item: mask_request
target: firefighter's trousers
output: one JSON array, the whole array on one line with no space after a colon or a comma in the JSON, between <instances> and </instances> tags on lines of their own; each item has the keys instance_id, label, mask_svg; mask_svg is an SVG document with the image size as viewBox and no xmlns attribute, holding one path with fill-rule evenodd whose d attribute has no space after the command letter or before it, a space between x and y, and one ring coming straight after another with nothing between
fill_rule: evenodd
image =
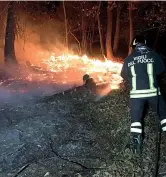
<instances>
[{"instance_id":1,"label":"firefighter's trousers","mask_svg":"<svg viewBox=\"0 0 166 177\"><path fill-rule=\"evenodd\" d=\"M166 131L166 104L162 96L163 95L158 95L160 96L156 96L144 98L132 98L130 99L131 107L131 115L132 119L131 128L131 133L142 133L142 121L143 115L145 108L146 103L155 111L160 120L162 131Z\"/></svg>"}]
</instances>

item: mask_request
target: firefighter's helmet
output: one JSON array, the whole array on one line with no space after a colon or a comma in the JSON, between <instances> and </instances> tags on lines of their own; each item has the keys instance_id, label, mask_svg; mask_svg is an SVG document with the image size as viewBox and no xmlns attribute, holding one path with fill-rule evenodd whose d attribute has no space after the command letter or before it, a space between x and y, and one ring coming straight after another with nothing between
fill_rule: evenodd
<instances>
[{"instance_id":1,"label":"firefighter's helmet","mask_svg":"<svg viewBox=\"0 0 166 177\"><path fill-rule=\"evenodd\" d=\"M86 81L91 77L87 74L85 74L83 77L83 81Z\"/></svg>"},{"instance_id":2,"label":"firefighter's helmet","mask_svg":"<svg viewBox=\"0 0 166 177\"><path fill-rule=\"evenodd\" d=\"M146 38L145 40L144 36L138 35L134 37L130 45L132 48L135 48L137 44L141 43L142 44L146 44Z\"/></svg>"}]
</instances>

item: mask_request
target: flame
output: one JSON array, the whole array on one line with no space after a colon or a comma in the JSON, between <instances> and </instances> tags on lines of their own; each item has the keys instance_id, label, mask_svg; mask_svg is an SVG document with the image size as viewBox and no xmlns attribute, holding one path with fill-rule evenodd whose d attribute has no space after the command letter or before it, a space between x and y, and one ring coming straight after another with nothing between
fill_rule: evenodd
<instances>
[{"instance_id":1,"label":"flame","mask_svg":"<svg viewBox=\"0 0 166 177\"><path fill-rule=\"evenodd\" d=\"M122 62L116 62L109 60L108 59L104 57L104 61L94 58L88 58L87 55L79 56L77 55L65 54L56 57L53 53L48 59L44 59L43 62L46 66L46 69L49 71L58 73L62 72L65 73L66 80L70 80L69 72L71 71L75 72L74 80L76 81L80 80L85 73L89 74L90 76L94 78L95 81L99 84L109 83L111 89L118 89L120 84L122 80L120 73L122 66ZM81 73L81 78L80 76Z\"/></svg>"},{"instance_id":2,"label":"flame","mask_svg":"<svg viewBox=\"0 0 166 177\"><path fill-rule=\"evenodd\" d=\"M20 77L17 77L17 79L23 80L31 82L37 81L38 83L40 82L56 84L56 83L65 84L73 84L74 86L81 85L82 85L83 81L82 78L84 74L88 74L94 79L97 84L98 85L103 84L107 84L106 88L100 92L101 95L105 95L109 93L110 91L114 89L118 89L120 84L122 80L120 73L122 66L122 62L109 60L105 57L101 60L97 58L90 58L86 55L81 56L77 55L67 54L63 54L57 57L55 53L47 53L43 52L43 56L42 57L42 52L40 52L40 57L39 61L38 66L33 66L32 64L33 72L31 69L31 71L23 69L23 71ZM20 91L23 93L27 91L27 89L25 89Z\"/></svg>"}]
</instances>

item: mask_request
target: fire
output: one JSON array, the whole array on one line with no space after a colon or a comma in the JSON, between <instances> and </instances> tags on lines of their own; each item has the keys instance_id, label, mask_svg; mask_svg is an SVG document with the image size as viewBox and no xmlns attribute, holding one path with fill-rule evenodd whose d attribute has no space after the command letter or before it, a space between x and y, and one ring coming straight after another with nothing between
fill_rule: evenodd
<instances>
[{"instance_id":1,"label":"fire","mask_svg":"<svg viewBox=\"0 0 166 177\"><path fill-rule=\"evenodd\" d=\"M85 73L89 74L92 78L93 77L97 84L102 84L107 83L109 84L111 89L118 89L120 84L122 80L120 73L122 66L122 62L116 62L109 60L108 59L104 57L104 61L94 58L89 58L85 55L81 56L68 54L64 54L60 56L56 57L53 53L48 59L44 59L43 62L46 66L46 69L49 71L59 73L63 72L67 81L71 80L71 75L75 82L80 81L80 80ZM71 72L73 72L72 76Z\"/></svg>"},{"instance_id":2,"label":"fire","mask_svg":"<svg viewBox=\"0 0 166 177\"><path fill-rule=\"evenodd\" d=\"M67 84L72 86L78 86L83 84L82 78L84 74L89 74L99 86L101 84L106 84L108 87L101 91L101 95L105 95L109 92L114 89L118 89L120 84L122 80L120 73L122 66L122 62L118 61L111 61L104 57L103 60L96 58L89 58L85 55L81 56L69 54L64 54L60 56L56 56L55 53L47 53L47 54L43 52L43 57L40 51L40 56L39 60L38 65L32 66L27 66L22 70L21 69L21 74L17 74L17 75L14 79L21 81L24 85L27 81L34 84L38 87L43 84L50 84L54 85L59 84ZM18 90L22 93L27 92L29 88L24 88L21 90L17 88L13 88L12 84L8 84L8 87L12 87L13 91ZM2 85L2 84L4 82L0 83Z\"/></svg>"}]
</instances>

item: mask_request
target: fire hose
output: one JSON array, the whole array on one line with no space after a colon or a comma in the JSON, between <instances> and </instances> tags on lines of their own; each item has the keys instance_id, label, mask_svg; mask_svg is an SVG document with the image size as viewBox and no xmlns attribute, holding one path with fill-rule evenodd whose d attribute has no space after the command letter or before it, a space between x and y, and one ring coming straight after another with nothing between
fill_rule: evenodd
<instances>
[{"instance_id":1,"label":"fire hose","mask_svg":"<svg viewBox=\"0 0 166 177\"><path fill-rule=\"evenodd\" d=\"M161 138L161 127L158 119L156 119L156 123L157 121L156 126L156 145L155 160L155 164L154 177L158 177L159 165L160 156L160 152Z\"/></svg>"},{"instance_id":2,"label":"fire hose","mask_svg":"<svg viewBox=\"0 0 166 177\"><path fill-rule=\"evenodd\" d=\"M160 119L159 104L159 93L158 95L159 90L157 88L157 113L158 117L156 117L156 142L155 157L155 164L154 177L158 177L159 168L160 154L161 137L161 132Z\"/></svg>"},{"instance_id":3,"label":"fire hose","mask_svg":"<svg viewBox=\"0 0 166 177\"><path fill-rule=\"evenodd\" d=\"M159 167L160 155L161 139L161 130L160 119L159 104L159 96L158 94L157 96L157 109L158 119L156 116L156 145L155 160L155 164L154 177L158 177L160 175L159 172ZM157 95L158 93L159 91L157 88Z\"/></svg>"}]
</instances>

